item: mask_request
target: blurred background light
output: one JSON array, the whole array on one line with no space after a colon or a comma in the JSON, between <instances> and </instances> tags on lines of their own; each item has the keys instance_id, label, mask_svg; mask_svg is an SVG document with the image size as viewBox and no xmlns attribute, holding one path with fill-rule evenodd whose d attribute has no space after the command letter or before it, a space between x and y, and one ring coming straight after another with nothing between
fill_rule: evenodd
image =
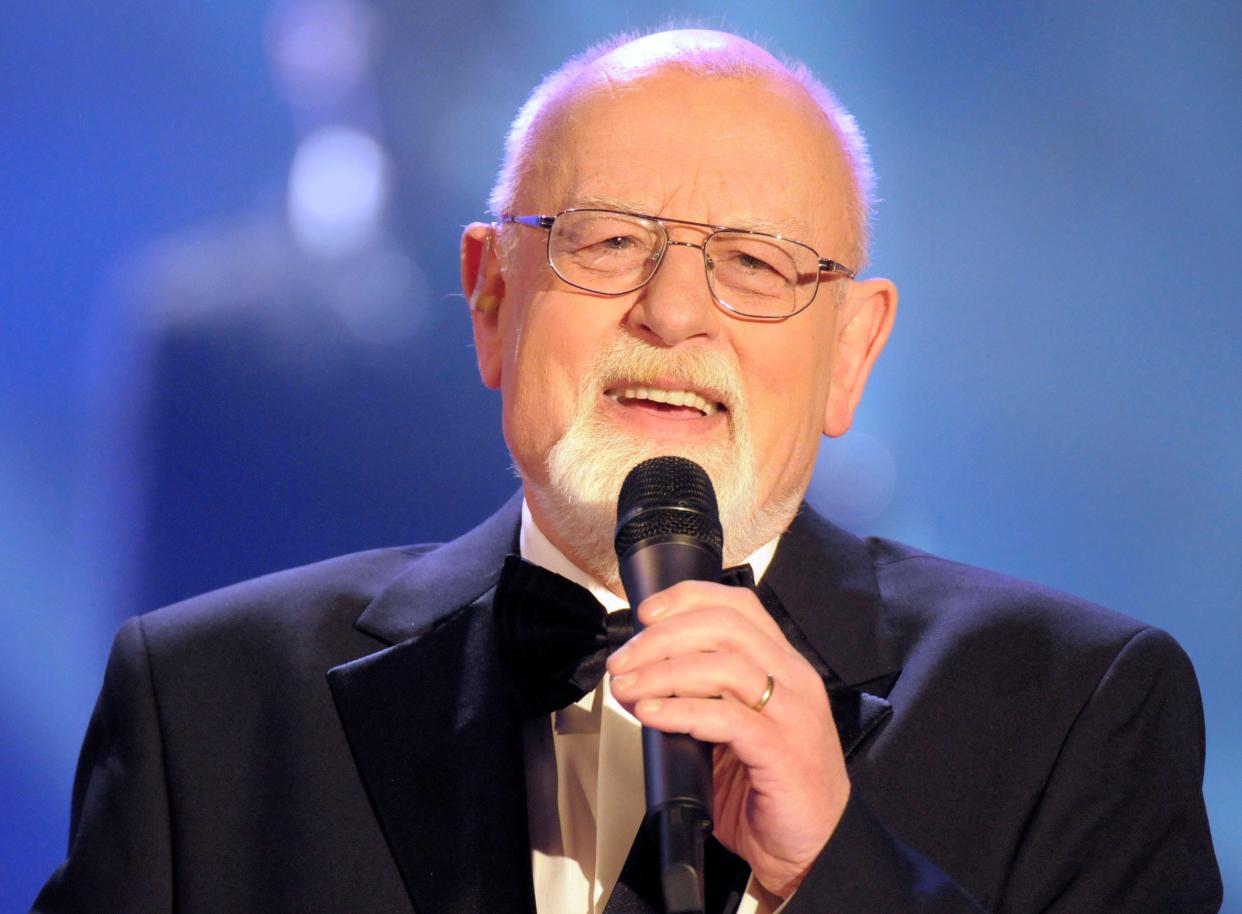
<instances>
[{"instance_id":1,"label":"blurred background light","mask_svg":"<svg viewBox=\"0 0 1242 914\"><path fill-rule=\"evenodd\" d=\"M359 89L372 63L375 22L371 6L354 0L290 0L274 10L268 22L267 34L269 54L283 94L294 107L314 110L329 108L353 91Z\"/></svg>"},{"instance_id":2,"label":"blurred background light","mask_svg":"<svg viewBox=\"0 0 1242 914\"><path fill-rule=\"evenodd\" d=\"M341 266L331 278L331 302L350 332L369 344L396 343L416 333L430 294L426 276L416 263L388 238L380 243L370 246Z\"/></svg>"},{"instance_id":3,"label":"blurred background light","mask_svg":"<svg viewBox=\"0 0 1242 914\"><path fill-rule=\"evenodd\" d=\"M303 140L295 152L289 175L288 214L294 236L310 253L329 258L339 257L358 250L372 239L379 226L387 196L387 172L385 151L375 139L358 130L342 126L329 126L318 129Z\"/></svg>"},{"instance_id":4,"label":"blurred background light","mask_svg":"<svg viewBox=\"0 0 1242 914\"><path fill-rule=\"evenodd\" d=\"M846 526L855 527L866 525L881 517L892 502L897 484L897 469L895 459L887 445L879 438L861 429L855 428L841 438L825 438L821 443L818 461L805 499L820 512Z\"/></svg>"}]
</instances>

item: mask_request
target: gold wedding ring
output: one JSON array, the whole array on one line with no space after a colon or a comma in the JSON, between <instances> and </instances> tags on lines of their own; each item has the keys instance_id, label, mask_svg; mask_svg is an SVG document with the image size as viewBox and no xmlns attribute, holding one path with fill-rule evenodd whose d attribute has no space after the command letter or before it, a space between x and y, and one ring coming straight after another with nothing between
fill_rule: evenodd
<instances>
[{"instance_id":1,"label":"gold wedding ring","mask_svg":"<svg viewBox=\"0 0 1242 914\"><path fill-rule=\"evenodd\" d=\"M775 685L775 677L770 673L768 673L766 687L763 693L760 697L750 708L756 712L762 712L770 700L773 694Z\"/></svg>"}]
</instances>

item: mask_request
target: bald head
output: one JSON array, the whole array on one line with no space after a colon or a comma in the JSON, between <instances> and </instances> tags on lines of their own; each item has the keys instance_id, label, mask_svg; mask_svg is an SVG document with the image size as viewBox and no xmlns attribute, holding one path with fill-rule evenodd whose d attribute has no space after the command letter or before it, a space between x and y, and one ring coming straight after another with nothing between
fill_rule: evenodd
<instances>
[{"instance_id":1,"label":"bald head","mask_svg":"<svg viewBox=\"0 0 1242 914\"><path fill-rule=\"evenodd\" d=\"M739 80L760 84L785 101L801 108L809 124L822 127L824 142L805 154L822 156L824 173L833 176L832 191L814 202L844 227L843 253L854 268L863 265L866 255L873 177L865 143L853 118L836 99L800 62L784 63L762 48L733 34L707 30L689 29L653 33L641 37L621 36L590 48L544 78L522 107L507 136L504 161L489 202L494 215L530 210L544 189L559 182L563 158L556 153L556 144L563 142L577 110L585 104L605 104L618 93L675 74L695 79ZM745 124L739 124L739 142L746 143Z\"/></svg>"}]
</instances>

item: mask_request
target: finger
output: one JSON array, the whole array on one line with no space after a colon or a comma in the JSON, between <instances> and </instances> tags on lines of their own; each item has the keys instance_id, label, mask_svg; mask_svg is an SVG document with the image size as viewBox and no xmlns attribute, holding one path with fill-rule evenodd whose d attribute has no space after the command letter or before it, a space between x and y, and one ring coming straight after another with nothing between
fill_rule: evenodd
<instances>
[{"instance_id":1,"label":"finger","mask_svg":"<svg viewBox=\"0 0 1242 914\"><path fill-rule=\"evenodd\" d=\"M642 698L633 705L633 715L645 726L671 733L684 733L702 741L736 747L739 741L746 742L744 736L756 730L763 730L770 745L775 743L774 725L738 702L692 697ZM739 760L746 764L744 753L738 752Z\"/></svg>"},{"instance_id":2,"label":"finger","mask_svg":"<svg viewBox=\"0 0 1242 914\"><path fill-rule=\"evenodd\" d=\"M746 588L701 581L683 581L653 595L644 600L638 607L638 619L646 626L656 620L682 612L714 606L726 606L734 609L771 637L783 637L779 627L762 605L754 592Z\"/></svg>"},{"instance_id":3,"label":"finger","mask_svg":"<svg viewBox=\"0 0 1242 914\"><path fill-rule=\"evenodd\" d=\"M790 764L797 754L797 748L791 744L792 737L772 719L737 702L700 698L677 697L673 698L648 698L637 701L632 712L643 726L669 733L683 733L705 742L728 746L754 779L760 771L772 772Z\"/></svg>"},{"instance_id":4,"label":"finger","mask_svg":"<svg viewBox=\"0 0 1242 914\"><path fill-rule=\"evenodd\" d=\"M646 664L677 656L698 652L735 651L749 655L770 670L787 665L794 657L802 658L782 638L778 641L755 626L750 619L731 607L714 606L707 608L688 610L658 620L632 638L608 659L607 670L614 676Z\"/></svg>"},{"instance_id":5,"label":"finger","mask_svg":"<svg viewBox=\"0 0 1242 914\"><path fill-rule=\"evenodd\" d=\"M665 697L727 698L753 707L762 696L767 687L768 671L748 655L730 651L707 653L694 653L652 663L612 678L611 685L615 697L624 704L631 704L644 698Z\"/></svg>"},{"instance_id":6,"label":"finger","mask_svg":"<svg viewBox=\"0 0 1242 914\"><path fill-rule=\"evenodd\" d=\"M811 758L831 755L831 742L835 737L835 729L831 733L813 722L819 719L798 715L796 725L778 720L782 715L774 707L781 698L779 682L769 706L759 713L739 702L693 697L645 698L634 703L632 712L642 725L668 733L685 733L699 740L728 746L741 764L747 768L755 785L767 779L757 772L774 772L793 765L802 765L809 750Z\"/></svg>"}]
</instances>

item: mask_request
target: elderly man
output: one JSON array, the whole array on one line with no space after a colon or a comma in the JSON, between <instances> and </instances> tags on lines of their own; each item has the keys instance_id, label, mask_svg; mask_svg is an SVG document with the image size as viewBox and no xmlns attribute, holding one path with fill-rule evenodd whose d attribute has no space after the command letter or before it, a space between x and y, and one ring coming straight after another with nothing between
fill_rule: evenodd
<instances>
[{"instance_id":1,"label":"elderly man","mask_svg":"<svg viewBox=\"0 0 1242 914\"><path fill-rule=\"evenodd\" d=\"M544 80L516 120L492 203L498 220L466 229L461 257L482 380L502 393L504 435L522 479L522 495L470 534L443 546L376 551L264 578L129 621L118 636L76 782L70 855L35 902L37 911L658 911L642 818L641 725L715 743L714 840L708 854L708 909L718 911L1216 911L1221 891L1200 791L1204 731L1191 664L1168 635L1097 607L880 540L858 541L801 506L822 434L843 435L893 322L897 292L888 280L855 278L865 258L870 181L866 150L850 115L808 74L731 35L686 30L595 48ZM688 456L706 468L719 495L727 565L748 564L730 585L687 581L637 607L644 629L608 658L566 658L528 632L591 593L609 610L625 606L612 544L618 491L628 469L649 456ZM601 643L604 608L587 610Z\"/></svg>"}]
</instances>

